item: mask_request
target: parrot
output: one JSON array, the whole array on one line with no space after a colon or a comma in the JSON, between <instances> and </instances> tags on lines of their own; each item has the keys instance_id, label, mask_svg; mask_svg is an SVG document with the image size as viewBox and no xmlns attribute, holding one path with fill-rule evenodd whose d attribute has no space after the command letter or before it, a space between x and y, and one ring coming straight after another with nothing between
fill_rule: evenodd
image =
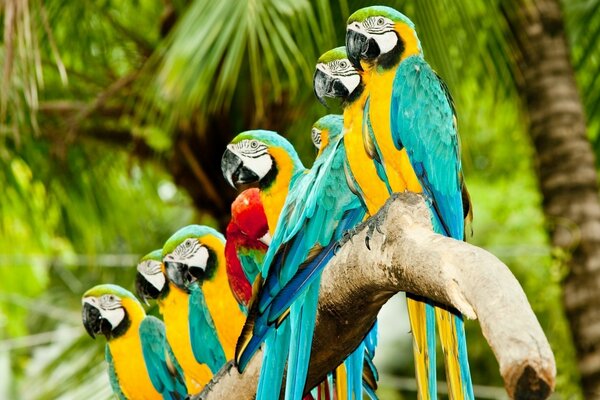
<instances>
[{"instance_id":1,"label":"parrot","mask_svg":"<svg viewBox=\"0 0 600 400\"><path fill-rule=\"evenodd\" d=\"M287 198L285 198L278 224L264 262L261 275L264 280L257 299L253 303L236 351L236 361L241 372L264 340L266 347L257 395L257 399L265 399L280 391L286 360L288 360L285 399L300 399L304 391L316 314L320 277L322 270L333 255L337 242L345 231L362 221L366 212L357 196L349 190L342 190L346 185L343 163L344 157L343 152L339 152L341 136L324 151L310 170L304 170L292 146L284 139L273 131L243 131L228 146L221 163L224 175L231 185L258 183L262 199L272 200L272 189L280 178L281 171L292 177ZM333 126L341 132L343 119L339 116L327 116ZM290 167L289 162L282 166L280 160L296 160L299 162ZM282 157L282 152L291 153ZM270 210L264 200L265 209Z\"/></svg>"},{"instance_id":2,"label":"parrot","mask_svg":"<svg viewBox=\"0 0 600 400\"><path fill-rule=\"evenodd\" d=\"M240 193L231 206L231 220L226 229L226 235L225 256L228 276L230 287L243 312L247 314L250 301L253 295L252 287L256 277L260 271L271 238L266 216L261 202L259 188L251 188Z\"/></svg>"},{"instance_id":3,"label":"parrot","mask_svg":"<svg viewBox=\"0 0 600 400\"><path fill-rule=\"evenodd\" d=\"M233 358L236 342L244 322L245 317L229 287L224 256L225 241L223 236L213 228L197 225L190 225L179 230L168 239L159 254L155 251L143 258L138 265L136 284L140 297L156 298L166 326L166 333L174 352L184 371L190 392L197 393L227 361Z\"/></svg>"},{"instance_id":4,"label":"parrot","mask_svg":"<svg viewBox=\"0 0 600 400\"><path fill-rule=\"evenodd\" d=\"M366 79L365 89L369 95L364 107L362 136L365 150L381 171L380 175L393 192L409 191L423 194L431 211L433 228L436 232L458 240L465 240L465 226L472 218L472 209L462 172L456 114L453 101L446 85L425 60L413 22L394 8L373 5L354 12L347 21L346 45L348 56L353 65ZM469 367L463 318L457 311L434 306L428 301L422 302L409 296L409 313L415 336L435 337L428 322L434 314L438 324L451 399L474 399ZM422 383L429 388L429 393L421 393L421 398L436 398L434 363L427 384L423 378ZM434 346L420 347L429 339L423 338L415 341L415 351L434 353ZM425 327L424 333L418 326Z\"/></svg>"},{"instance_id":5,"label":"parrot","mask_svg":"<svg viewBox=\"0 0 600 400\"><path fill-rule=\"evenodd\" d=\"M102 284L94 287L85 292L82 297L82 322L89 335L94 339L99 333L106 337L105 357L108 365L109 379L114 394L120 400L185 400L188 394L182 371L166 338L165 327L162 321L152 316L147 316L142 306L132 293L119 286L111 284Z\"/></svg>"}]
</instances>

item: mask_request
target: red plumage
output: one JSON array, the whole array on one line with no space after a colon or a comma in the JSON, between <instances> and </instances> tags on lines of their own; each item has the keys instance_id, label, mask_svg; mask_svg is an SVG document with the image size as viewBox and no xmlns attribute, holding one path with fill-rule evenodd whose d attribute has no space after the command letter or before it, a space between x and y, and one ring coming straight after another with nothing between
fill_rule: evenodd
<instances>
[{"instance_id":1,"label":"red plumage","mask_svg":"<svg viewBox=\"0 0 600 400\"><path fill-rule=\"evenodd\" d=\"M226 230L226 243L225 252L227 272L231 289L238 302L243 306L247 308L252 296L252 285L240 261L240 255L245 255L252 258L258 266L262 263L262 259L268 248L265 242L269 232L267 220L260 198L258 189L252 188L244 191L236 198L231 207L232 218Z\"/></svg>"}]
</instances>

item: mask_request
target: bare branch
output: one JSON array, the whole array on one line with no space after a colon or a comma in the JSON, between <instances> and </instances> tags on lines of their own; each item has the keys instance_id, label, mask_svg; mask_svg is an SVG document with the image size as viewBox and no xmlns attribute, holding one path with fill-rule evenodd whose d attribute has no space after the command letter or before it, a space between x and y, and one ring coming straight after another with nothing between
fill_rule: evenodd
<instances>
[{"instance_id":1,"label":"bare branch","mask_svg":"<svg viewBox=\"0 0 600 400\"><path fill-rule=\"evenodd\" d=\"M370 241L370 252L364 244L366 230L364 225L352 242L345 244L323 273L316 330L306 387L312 387L322 380L326 372L338 365L360 342L371 327L382 305L399 290L430 298L441 304L460 310L466 317L479 319L483 333L497 358L508 395L512 398L547 399L554 388L556 371L553 353L520 285L506 266L492 254L480 248L433 233L427 208L420 195L408 194L396 194L378 215L383 221L381 228L383 235L376 232ZM232 367L216 377L215 382L198 397L204 399L252 399L256 388L261 357L257 356L242 376Z\"/></svg>"}]
</instances>

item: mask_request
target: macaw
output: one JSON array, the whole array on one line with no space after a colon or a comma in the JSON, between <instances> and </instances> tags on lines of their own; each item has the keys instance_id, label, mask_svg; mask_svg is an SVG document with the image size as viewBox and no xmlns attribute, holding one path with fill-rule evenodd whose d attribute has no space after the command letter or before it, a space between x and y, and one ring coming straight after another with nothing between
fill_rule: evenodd
<instances>
[{"instance_id":1,"label":"macaw","mask_svg":"<svg viewBox=\"0 0 600 400\"><path fill-rule=\"evenodd\" d=\"M119 286L110 284L102 284L94 287L85 292L82 298L82 321L87 332L93 339L98 334L104 335L107 340L105 351L105 357L108 364L109 379L113 392L119 400L132 400L143 399L184 400L187 396L187 390L181 368L176 360L166 337L164 324L159 319L146 315L142 306L133 294Z\"/></svg>"},{"instance_id":2,"label":"macaw","mask_svg":"<svg viewBox=\"0 0 600 400\"><path fill-rule=\"evenodd\" d=\"M349 190L343 190L346 184L343 164L344 154L337 151L342 140L339 134L339 139L326 148L309 171L288 166L284 167L286 171L294 171L288 194L263 265L262 275L264 279L258 298L253 304L246 324L236 350L236 359L242 371L261 344L266 343L265 357L257 394L258 399L269 398L269 394L279 393L286 360L288 360L285 394L287 399L300 399L304 390L316 314L320 276L323 268L333 256L333 251L343 232L361 222L365 214L364 209L358 198ZM260 190L270 190L279 179L280 167L272 154L279 154L284 149L292 153L285 158L291 160L298 158L290 144L274 132L258 131L247 131L237 136L228 147L224 155L222 165L225 176L232 185L239 181L242 175L248 177L240 183L258 183ZM342 121L340 116L328 116L335 128L341 131Z\"/></svg>"},{"instance_id":3,"label":"macaw","mask_svg":"<svg viewBox=\"0 0 600 400\"><path fill-rule=\"evenodd\" d=\"M139 263L136 286L140 292L140 298L156 297L165 322L167 336L175 354L184 371L190 392L197 393L227 361L233 358L236 341L241 331L245 317L231 291L228 282L224 256L225 241L222 235L215 230L206 226L190 225L179 230L168 239L163 248L160 256L154 252L147 256Z\"/></svg>"},{"instance_id":4,"label":"macaw","mask_svg":"<svg viewBox=\"0 0 600 400\"><path fill-rule=\"evenodd\" d=\"M366 151L383 173L379 175L393 192L409 191L423 194L429 205L435 232L464 241L465 222L472 219L470 200L463 180L455 108L447 87L424 59L422 49L413 22L394 8L374 6L357 10L348 18L346 41L348 56L353 65L366 76L368 97L364 108L362 133ZM432 306L430 302L423 303L409 299L409 313L416 340L415 352L423 353L419 341L425 343L428 339L418 338L423 333L431 339L433 335L427 322L434 312L437 321L445 360L450 399L474 398L469 368L463 318L458 312ZM427 382L430 397L436 398L435 375L431 372ZM429 345L425 352L433 353L433 347ZM417 328L426 326L425 332ZM424 392L421 398L427 398Z\"/></svg>"},{"instance_id":5,"label":"macaw","mask_svg":"<svg viewBox=\"0 0 600 400\"><path fill-rule=\"evenodd\" d=\"M231 186L237 189L246 185L258 182L260 197L267 219L270 235L273 236L279 217L290 188L299 176L303 174L306 170L291 143L273 131L263 130L253 130L238 134L227 147L222 157L221 168L224 176Z\"/></svg>"},{"instance_id":6,"label":"macaw","mask_svg":"<svg viewBox=\"0 0 600 400\"><path fill-rule=\"evenodd\" d=\"M271 239L266 216L260 198L259 189L251 188L240 193L231 206L231 220L226 229L226 235L225 256L230 287L242 310L247 313L253 293L252 289L254 281L260 270Z\"/></svg>"},{"instance_id":7,"label":"macaw","mask_svg":"<svg viewBox=\"0 0 600 400\"><path fill-rule=\"evenodd\" d=\"M348 184L353 192L358 195L369 215L374 215L389 196L387 186L379 179L373 179L373 175L379 175L376 166L362 149L363 144L362 133L363 109L368 96L365 78L352 65L346 53L346 48L342 46L328 51L321 55L318 60L313 80L315 94L321 103L327 106L326 97L343 99L343 121L344 131L343 140L346 153L345 168ZM373 188L368 190L361 190L364 188Z\"/></svg>"}]
</instances>

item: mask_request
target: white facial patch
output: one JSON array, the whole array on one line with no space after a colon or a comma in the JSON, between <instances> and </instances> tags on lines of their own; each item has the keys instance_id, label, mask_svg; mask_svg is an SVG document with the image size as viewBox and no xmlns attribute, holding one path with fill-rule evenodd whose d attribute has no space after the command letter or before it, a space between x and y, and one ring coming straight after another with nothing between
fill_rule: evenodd
<instances>
[{"instance_id":1,"label":"white facial patch","mask_svg":"<svg viewBox=\"0 0 600 400\"><path fill-rule=\"evenodd\" d=\"M348 93L352 93L357 88L361 81L360 76L347 57L342 59L334 60L326 64L320 63L316 66L323 72L338 79L347 89Z\"/></svg>"},{"instance_id":2,"label":"white facial patch","mask_svg":"<svg viewBox=\"0 0 600 400\"><path fill-rule=\"evenodd\" d=\"M209 253L207 248L199 243L197 239L193 238L188 238L182 242L179 246L176 247L174 251L165 257L165 261L171 261L184 264L191 268L194 267L206 270Z\"/></svg>"},{"instance_id":3,"label":"white facial patch","mask_svg":"<svg viewBox=\"0 0 600 400\"><path fill-rule=\"evenodd\" d=\"M361 79L359 75L357 74L351 74L353 75L338 76L338 78L348 90L349 93L353 93L355 89L359 86Z\"/></svg>"},{"instance_id":4,"label":"white facial patch","mask_svg":"<svg viewBox=\"0 0 600 400\"><path fill-rule=\"evenodd\" d=\"M159 291L163 291L162 290L166 282L166 279L161 269L161 262L154 260L144 260L137 265L137 271L151 284Z\"/></svg>"},{"instance_id":5,"label":"white facial patch","mask_svg":"<svg viewBox=\"0 0 600 400\"><path fill-rule=\"evenodd\" d=\"M91 297L87 297L82 300L82 303L87 303L99 310L102 318L108 320L113 330L119 325L125 317L125 311L122 306L121 299L117 296L110 294L101 296L100 298Z\"/></svg>"},{"instance_id":6,"label":"white facial patch","mask_svg":"<svg viewBox=\"0 0 600 400\"><path fill-rule=\"evenodd\" d=\"M372 35L376 41L380 49L381 54L387 53L394 49L398 42L398 38L394 31L389 31L384 33Z\"/></svg>"},{"instance_id":7,"label":"white facial patch","mask_svg":"<svg viewBox=\"0 0 600 400\"><path fill-rule=\"evenodd\" d=\"M321 146L321 140L322 142L321 135L321 130L320 130L316 128L312 128L311 133L311 138L314 146L319 150Z\"/></svg>"},{"instance_id":8,"label":"white facial patch","mask_svg":"<svg viewBox=\"0 0 600 400\"><path fill-rule=\"evenodd\" d=\"M256 140L244 140L238 143L228 145L227 148L242 160L244 166L256 174L261 180L270 171L273 165L273 161L268 152L267 146L263 143L259 142Z\"/></svg>"},{"instance_id":9,"label":"white facial patch","mask_svg":"<svg viewBox=\"0 0 600 400\"><path fill-rule=\"evenodd\" d=\"M398 42L398 37L394 30L394 23L391 19L381 16L374 16L368 18L364 21L362 26L366 32L366 36L375 40L380 50L380 54L384 54L389 52L394 49Z\"/></svg>"}]
</instances>

